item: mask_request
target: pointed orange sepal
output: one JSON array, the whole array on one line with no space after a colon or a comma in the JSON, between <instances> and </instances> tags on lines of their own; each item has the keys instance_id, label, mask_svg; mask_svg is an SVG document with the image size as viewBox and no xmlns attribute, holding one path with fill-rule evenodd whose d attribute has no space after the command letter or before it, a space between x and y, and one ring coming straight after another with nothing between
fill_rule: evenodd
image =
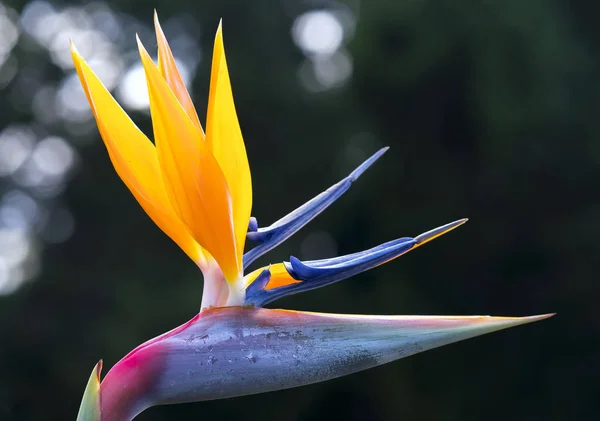
<instances>
[{"instance_id":1,"label":"pointed orange sepal","mask_svg":"<svg viewBox=\"0 0 600 421\"><path fill-rule=\"evenodd\" d=\"M227 181L231 195L234 227L237 247L238 258L241 262L252 205L252 190L250 170L244 143L235 108L223 43L222 27L220 23L215 38L212 64L206 128L206 142L220 166Z\"/></svg>"},{"instance_id":2,"label":"pointed orange sepal","mask_svg":"<svg viewBox=\"0 0 600 421\"><path fill-rule=\"evenodd\" d=\"M175 213L189 229L195 240L215 258L228 281L235 281L241 276L241 256L238 256L233 228L231 199L227 182L219 165L203 140L200 132L193 124L138 38L138 45L147 80L154 133L157 153L166 191Z\"/></svg>"},{"instance_id":3,"label":"pointed orange sepal","mask_svg":"<svg viewBox=\"0 0 600 421\"><path fill-rule=\"evenodd\" d=\"M199 130L204 138L204 132L189 93L184 83L169 45L159 22L157 14L155 10L154 19L155 29L158 47L158 61L159 69L164 78L188 116L192 122Z\"/></svg>"},{"instance_id":4,"label":"pointed orange sepal","mask_svg":"<svg viewBox=\"0 0 600 421\"><path fill-rule=\"evenodd\" d=\"M177 243L194 262L201 264L203 258L197 243L190 234L187 228L174 213L166 194L154 145L136 126L123 110L80 55L72 43L71 50L74 64L96 120L101 135L115 169L117 173L149 216L171 239Z\"/></svg>"}]
</instances>

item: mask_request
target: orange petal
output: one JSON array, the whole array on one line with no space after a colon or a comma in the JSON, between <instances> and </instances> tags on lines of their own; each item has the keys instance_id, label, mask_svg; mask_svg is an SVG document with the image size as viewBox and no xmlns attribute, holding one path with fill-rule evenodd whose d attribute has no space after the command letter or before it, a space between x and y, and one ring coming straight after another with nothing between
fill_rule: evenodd
<instances>
[{"instance_id":1,"label":"orange petal","mask_svg":"<svg viewBox=\"0 0 600 421\"><path fill-rule=\"evenodd\" d=\"M271 277L265 289L268 290L301 282L300 280L297 280L292 277L291 276L285 267L284 263L278 263L270 266Z\"/></svg>"},{"instance_id":2,"label":"orange petal","mask_svg":"<svg viewBox=\"0 0 600 421\"><path fill-rule=\"evenodd\" d=\"M175 213L188 228L197 242L213 256L221 268L227 280L234 281L240 277L241 260L238 256L233 228L231 202L227 182L219 165L202 139L201 134L193 124L176 98L138 38L138 45L147 80L155 139L157 153L166 191Z\"/></svg>"},{"instance_id":3,"label":"orange petal","mask_svg":"<svg viewBox=\"0 0 600 421\"><path fill-rule=\"evenodd\" d=\"M152 220L174 241L181 247L188 256L198 264L204 261L198 245L185 227L174 213L166 195L154 146L150 141L135 125L104 86L96 75L79 54L73 45L71 45L72 56L78 74L96 120L102 138L108 151L110 158L117 173Z\"/></svg>"},{"instance_id":4,"label":"orange petal","mask_svg":"<svg viewBox=\"0 0 600 421\"><path fill-rule=\"evenodd\" d=\"M206 141L224 174L230 191L232 203L234 228L237 245L238 258L241 262L252 205L252 190L250 169L233 99L223 43L221 23L219 24L214 45L207 118L207 124Z\"/></svg>"},{"instance_id":5,"label":"orange petal","mask_svg":"<svg viewBox=\"0 0 600 421\"><path fill-rule=\"evenodd\" d=\"M159 69L164 78L188 116L194 125L199 129L202 134L202 138L204 138L204 133L195 108L188 91L182 79L179 71L177 67L176 62L159 22L156 10L154 16L155 29L158 46L158 59Z\"/></svg>"},{"instance_id":6,"label":"orange petal","mask_svg":"<svg viewBox=\"0 0 600 421\"><path fill-rule=\"evenodd\" d=\"M246 275L244 279L246 287L250 285L258 276L264 269L268 268L271 275L269 281L264 289L268 290L280 287L297 283L302 282L302 281L294 279L289 273L285 267L284 263L278 263L267 266L260 268Z\"/></svg>"}]
</instances>

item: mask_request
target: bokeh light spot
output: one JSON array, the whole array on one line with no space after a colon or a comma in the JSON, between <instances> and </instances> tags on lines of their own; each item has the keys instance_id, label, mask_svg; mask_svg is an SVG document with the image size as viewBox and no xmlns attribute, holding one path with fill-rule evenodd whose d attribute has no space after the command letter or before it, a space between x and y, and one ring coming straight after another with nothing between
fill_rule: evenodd
<instances>
[{"instance_id":1,"label":"bokeh light spot","mask_svg":"<svg viewBox=\"0 0 600 421\"><path fill-rule=\"evenodd\" d=\"M336 52L342 44L344 36L344 30L342 24L334 14L328 11L310 11L298 17L293 25L292 32L295 43L307 54L330 55Z\"/></svg>"},{"instance_id":2,"label":"bokeh light spot","mask_svg":"<svg viewBox=\"0 0 600 421\"><path fill-rule=\"evenodd\" d=\"M119 99L125 107L136 110L145 110L149 108L149 99L144 70L142 64L136 63L126 70L117 88L117 95Z\"/></svg>"}]
</instances>

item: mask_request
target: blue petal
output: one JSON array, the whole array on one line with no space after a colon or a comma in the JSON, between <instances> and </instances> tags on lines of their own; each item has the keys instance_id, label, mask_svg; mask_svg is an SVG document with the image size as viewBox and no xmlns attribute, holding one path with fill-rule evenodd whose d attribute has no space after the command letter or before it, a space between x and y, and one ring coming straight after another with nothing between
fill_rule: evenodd
<instances>
[{"instance_id":1,"label":"blue petal","mask_svg":"<svg viewBox=\"0 0 600 421\"><path fill-rule=\"evenodd\" d=\"M297 292L319 287L343 280L355 275L373 268L408 251L416 245L416 241L411 238L408 239L404 238L392 242L386 247L379 246L363 252L339 258L327 259L311 262L302 262L293 256L290 257L291 273L294 278L305 282L288 286L300 288Z\"/></svg>"},{"instance_id":2,"label":"blue petal","mask_svg":"<svg viewBox=\"0 0 600 421\"><path fill-rule=\"evenodd\" d=\"M269 268L265 268L246 289L246 297L255 295L261 291L263 291L266 286L271 278L271 274ZM253 303L245 302L248 304L255 304Z\"/></svg>"},{"instance_id":3,"label":"blue petal","mask_svg":"<svg viewBox=\"0 0 600 421\"><path fill-rule=\"evenodd\" d=\"M338 265L343 263L347 263L351 261L379 251L391 248L408 241L413 241L413 238L409 237L403 237L398 239L387 242L368 250L337 257L325 259L309 261L303 263L312 267L319 268L330 266Z\"/></svg>"},{"instance_id":4,"label":"blue petal","mask_svg":"<svg viewBox=\"0 0 600 421\"><path fill-rule=\"evenodd\" d=\"M248 229L248 232L256 232L258 229L258 222L256 218L254 217L250 217Z\"/></svg>"},{"instance_id":5,"label":"blue petal","mask_svg":"<svg viewBox=\"0 0 600 421\"><path fill-rule=\"evenodd\" d=\"M300 282L267 290L265 288L269 282L270 272L265 268L247 289L245 303L259 307L285 296L317 288L337 282L373 268L395 258L448 232L465 223L468 219L460 219L426 232L414 238L410 237L404 237L384 243L371 249L338 257L303 262L292 256L288 262L283 263L290 276Z\"/></svg>"},{"instance_id":6,"label":"blue petal","mask_svg":"<svg viewBox=\"0 0 600 421\"><path fill-rule=\"evenodd\" d=\"M284 241L300 229L324 210L348 190L354 181L380 157L389 149L386 147L381 149L364 162L345 178L292 212L271 225L267 227L256 229L257 223L255 218L251 218L247 238L260 244L249 251L244 256L243 261L244 269L246 268L259 257Z\"/></svg>"},{"instance_id":7,"label":"blue petal","mask_svg":"<svg viewBox=\"0 0 600 421\"><path fill-rule=\"evenodd\" d=\"M386 243L365 251L334 258L302 262L291 255L290 262L284 262L285 267L293 278L303 282L268 290L263 289L269 281L259 280L267 270L263 271L247 289L245 303L254 305L258 307L262 306L281 297L317 288L337 282L373 268L406 252L413 248L417 243L414 238L405 237ZM263 285L262 290L259 285Z\"/></svg>"}]
</instances>

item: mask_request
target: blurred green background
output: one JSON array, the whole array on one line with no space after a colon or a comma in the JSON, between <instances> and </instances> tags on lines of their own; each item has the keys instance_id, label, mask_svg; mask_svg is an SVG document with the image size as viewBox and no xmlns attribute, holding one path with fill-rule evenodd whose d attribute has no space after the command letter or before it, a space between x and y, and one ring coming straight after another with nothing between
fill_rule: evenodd
<instances>
[{"instance_id":1,"label":"blurred green background","mask_svg":"<svg viewBox=\"0 0 600 421\"><path fill-rule=\"evenodd\" d=\"M305 259L358 251L401 236L412 236L460 217L470 217L469 224L401 259L336 285L278 301L276 307L341 313L526 315L558 311L553 319L445 347L348 377L316 385L250 397L149 409L139 420L472 420L597 420L600 371L599 263L600 247L600 33L597 28L600 4L594 1L490 0L221 1L197 0L84 2L0 0L0 420L74 420L88 374L100 357L108 368L136 345L191 318L199 310L202 288L201 273L143 212L113 171L72 67L68 46L70 38L142 129L151 134L143 74L136 53L135 32L155 52L151 15L155 7L190 86L201 116L205 114L213 36L221 16L236 103L253 174L255 217L265 226L337 181L382 145L392 146L384 158L365 174L341 200L285 244L257 263L277 262L292 255Z\"/></svg>"}]
</instances>

